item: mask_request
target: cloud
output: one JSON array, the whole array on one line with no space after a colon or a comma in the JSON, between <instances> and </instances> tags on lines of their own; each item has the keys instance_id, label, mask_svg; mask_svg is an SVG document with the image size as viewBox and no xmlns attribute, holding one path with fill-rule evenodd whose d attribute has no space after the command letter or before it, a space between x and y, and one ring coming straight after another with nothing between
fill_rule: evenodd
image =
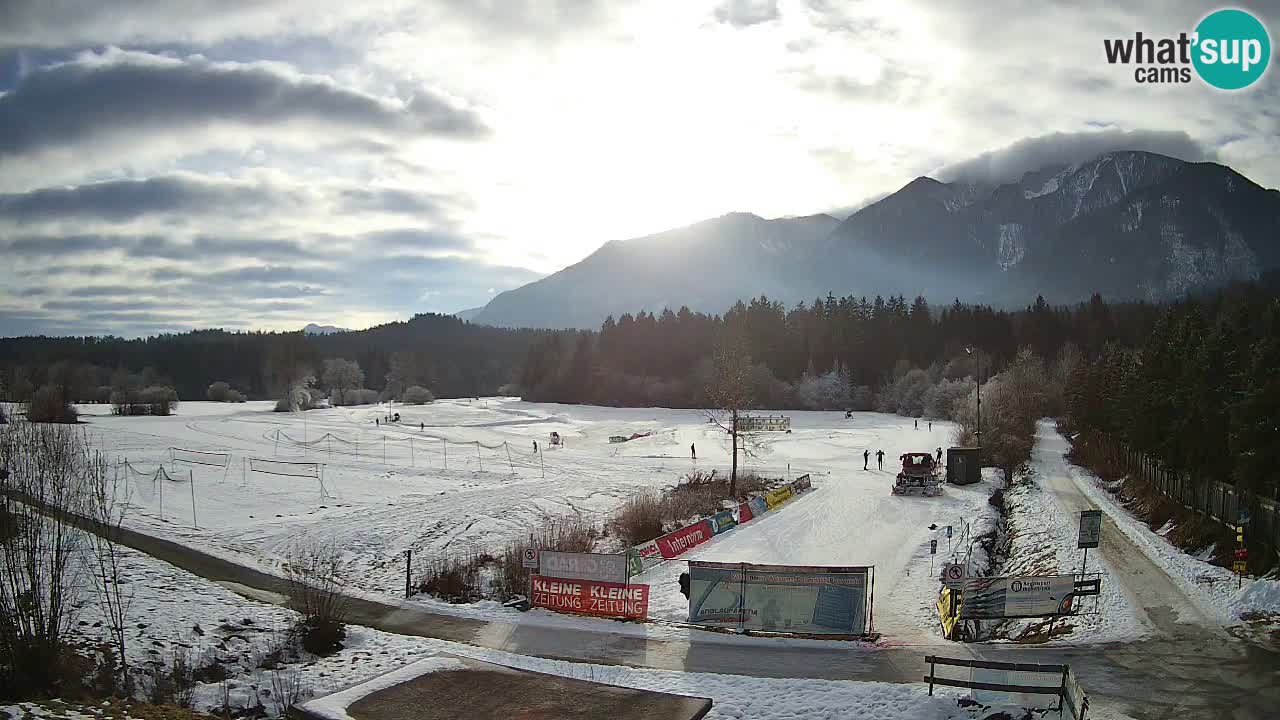
<instances>
[{"instance_id":1,"label":"cloud","mask_svg":"<svg viewBox=\"0 0 1280 720\"><path fill-rule=\"evenodd\" d=\"M0 241L0 253L9 261L0 276L13 289L1 296L0 335L38 331L80 334L143 334L196 327L292 328L316 318L361 318L364 324L404 318L421 311L451 312L484 303L491 288L510 289L542 277L540 273L489 260L468 237L440 228L399 227L378 231L278 237L199 235L193 237L109 232L62 235L22 235ZM16 280L38 292L20 292Z\"/></svg>"},{"instance_id":2,"label":"cloud","mask_svg":"<svg viewBox=\"0 0 1280 720\"><path fill-rule=\"evenodd\" d=\"M0 224L7 223L17 228L43 224L94 221L117 224L146 220L153 224L184 225L197 220L206 227L213 223L236 224L242 231L247 223L281 217L325 217L351 218L357 216L405 216L424 222L447 223L450 210L465 203L458 199L395 187L358 186L337 181L306 183L285 178L218 178L183 172L142 179L116 179L71 186L43 188L17 193L0 193Z\"/></svg>"},{"instance_id":3,"label":"cloud","mask_svg":"<svg viewBox=\"0 0 1280 720\"><path fill-rule=\"evenodd\" d=\"M300 74L280 63L246 62L214 62L197 55L180 58L110 49L102 53L86 53L69 62L44 67L25 75L12 90L0 96L0 159L60 151L101 141L155 141L157 136L182 137L219 128L274 134L302 127L373 138L479 138L488 130L475 113L425 88L417 88L409 98L378 96L339 84L326 76Z\"/></svg>"},{"instance_id":4,"label":"cloud","mask_svg":"<svg viewBox=\"0 0 1280 720\"><path fill-rule=\"evenodd\" d=\"M1185 131L1165 131L1108 129L1073 133L1057 133L1022 139L1000 149L983 153L975 157L940 168L930 175L945 182L958 181L991 184L1016 182L1027 172L1050 166L1069 165L1086 161L1106 152L1129 150L1152 152L1192 162L1217 160L1216 152L1191 138Z\"/></svg>"},{"instance_id":5,"label":"cloud","mask_svg":"<svg viewBox=\"0 0 1280 720\"><path fill-rule=\"evenodd\" d=\"M780 16L777 0L728 0L714 9L713 15L717 21L739 27L744 27L777 20Z\"/></svg>"}]
</instances>

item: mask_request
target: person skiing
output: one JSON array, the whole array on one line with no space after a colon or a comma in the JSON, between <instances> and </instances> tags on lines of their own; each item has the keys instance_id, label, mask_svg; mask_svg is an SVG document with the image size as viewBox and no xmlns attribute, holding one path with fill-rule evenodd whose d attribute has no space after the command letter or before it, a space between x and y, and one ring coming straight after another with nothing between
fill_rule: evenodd
<instances>
[{"instance_id":1,"label":"person skiing","mask_svg":"<svg viewBox=\"0 0 1280 720\"><path fill-rule=\"evenodd\" d=\"M942 451L941 447L937 447L937 463L940 465L942 461Z\"/></svg>"},{"instance_id":2,"label":"person skiing","mask_svg":"<svg viewBox=\"0 0 1280 720\"><path fill-rule=\"evenodd\" d=\"M380 419L375 417L375 424L376 426L380 425Z\"/></svg>"},{"instance_id":3,"label":"person skiing","mask_svg":"<svg viewBox=\"0 0 1280 720\"><path fill-rule=\"evenodd\" d=\"M420 432L425 430L425 424L424 422L420 422Z\"/></svg>"},{"instance_id":4,"label":"person skiing","mask_svg":"<svg viewBox=\"0 0 1280 720\"><path fill-rule=\"evenodd\" d=\"M883 450L878 450L876 454L878 462L878 469L883 470L883 459L885 454Z\"/></svg>"},{"instance_id":5,"label":"person skiing","mask_svg":"<svg viewBox=\"0 0 1280 720\"><path fill-rule=\"evenodd\" d=\"M691 449L691 456L693 461L696 461L697 458L696 453L696 447L694 443L691 443L690 447Z\"/></svg>"},{"instance_id":6,"label":"person skiing","mask_svg":"<svg viewBox=\"0 0 1280 720\"><path fill-rule=\"evenodd\" d=\"M928 430L931 431L932 429L932 423L930 420L928 423Z\"/></svg>"},{"instance_id":7,"label":"person skiing","mask_svg":"<svg viewBox=\"0 0 1280 720\"><path fill-rule=\"evenodd\" d=\"M869 450L864 450L864 471L869 470L868 466L870 453Z\"/></svg>"},{"instance_id":8,"label":"person skiing","mask_svg":"<svg viewBox=\"0 0 1280 720\"><path fill-rule=\"evenodd\" d=\"M533 440L533 452L536 454L538 451L538 444L536 440Z\"/></svg>"},{"instance_id":9,"label":"person skiing","mask_svg":"<svg viewBox=\"0 0 1280 720\"><path fill-rule=\"evenodd\" d=\"M914 429L918 430L918 419L915 419L914 422Z\"/></svg>"}]
</instances>

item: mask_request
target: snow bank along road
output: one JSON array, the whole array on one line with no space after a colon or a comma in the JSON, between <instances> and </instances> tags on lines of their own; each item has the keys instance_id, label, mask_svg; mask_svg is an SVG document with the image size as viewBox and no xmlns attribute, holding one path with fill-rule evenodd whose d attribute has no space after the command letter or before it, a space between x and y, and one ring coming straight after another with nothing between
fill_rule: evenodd
<instances>
[{"instance_id":1,"label":"snow bank along road","mask_svg":"<svg viewBox=\"0 0 1280 720\"><path fill-rule=\"evenodd\" d=\"M949 487L943 500L892 498L887 494L897 453L945 445L948 428L914 430L910 420L867 414L846 422L841 413L796 413L793 434L770 439L755 462L777 470L814 471L818 491L776 514L729 532L698 550L695 558L877 565L877 627L907 646L747 640L694 631L675 637L654 637L611 622L547 625L538 613L494 619L462 618L365 595L354 599L355 622L394 632L452 640L521 654L601 663L772 677L810 677L918 681L925 652L1074 664L1090 692L1119 702L1136 697L1135 716L1269 717L1278 700L1274 673L1280 662L1274 650L1215 636L1215 642L1174 632L1136 643L1087 648L940 645L921 623L932 596L927 549L930 523L942 525L986 502L984 492ZM553 427L567 438L567 448L547 453L547 482L532 474L528 463L496 473L482 455L473 469L455 469L456 456L424 470L369 461L370 443L360 459L335 452L326 478L343 507L320 507L315 490L291 478L252 477L248 488L195 473L204 529L183 528L180 516L161 520L142 491L128 544L191 571L253 595L288 592L280 578L251 566L269 566L283 539L300 532L332 532L340 539L362 535L374 539L355 546L353 567L376 569L376 550L411 540L435 522L445 527L441 537L474 539L475 519L459 516L475 503L498 532L526 504L564 507L564 498L613 497L613 505L635 487L668 485L691 466L687 443L698 442L700 467L725 464L726 448L695 412L536 406L507 400L469 406L463 401L402 410L403 426L369 431L366 420L380 409L334 410L308 415L309 428L300 432L299 419L252 408L217 417L194 402L182 407L203 417L140 419L94 418L93 431L119 453L161 460L168 445L190 445L219 436L222 449L269 458L281 424L287 436L345 432L407 436L431 418L436 426L425 431L460 440L482 436L488 446L543 437ZM1158 628L1165 629L1157 604L1162 592L1157 585L1134 592ZM886 450L886 471L861 471L861 448ZM605 438L633 430L655 430L655 437L611 447ZM1113 563L1127 588L1151 568ZM569 500L579 512L606 512L610 502L584 508ZM1057 435L1042 428L1040 451ZM360 514L383 511L362 528ZM1041 472L1054 488L1060 472ZM486 505L473 498L485 495L498 498ZM366 590L387 590L370 582Z\"/></svg>"}]
</instances>

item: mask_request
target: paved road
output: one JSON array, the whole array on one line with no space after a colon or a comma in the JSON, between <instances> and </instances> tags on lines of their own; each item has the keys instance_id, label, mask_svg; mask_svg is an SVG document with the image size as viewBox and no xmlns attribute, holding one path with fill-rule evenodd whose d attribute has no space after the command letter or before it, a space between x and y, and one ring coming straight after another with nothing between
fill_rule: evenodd
<instances>
[{"instance_id":1,"label":"paved road","mask_svg":"<svg viewBox=\"0 0 1280 720\"><path fill-rule=\"evenodd\" d=\"M350 622L391 632L454 641L526 655L582 662L767 677L795 677L918 682L925 670L923 656L928 653L1014 662L1070 663L1090 696L1140 719L1189 718L1275 718L1280 702L1280 650L1218 632L1173 622L1172 608L1181 596L1169 593L1170 582L1117 532L1104 537L1115 569L1135 581L1136 594L1161 635L1141 642L1065 648L948 644L936 646L894 647L788 645L761 642L746 646L709 633L694 632L688 640L663 640L586 630L464 619L352 597ZM259 600L287 597L290 591L284 579L168 541L130 531L122 531L121 543ZM1075 502L1079 492L1050 478L1051 487L1066 502Z\"/></svg>"}]
</instances>

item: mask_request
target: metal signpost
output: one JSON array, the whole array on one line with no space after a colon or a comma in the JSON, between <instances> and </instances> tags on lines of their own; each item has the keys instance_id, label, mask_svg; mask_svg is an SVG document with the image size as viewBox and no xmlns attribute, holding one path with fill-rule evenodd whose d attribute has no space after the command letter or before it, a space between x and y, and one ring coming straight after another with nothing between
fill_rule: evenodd
<instances>
[{"instance_id":1,"label":"metal signpost","mask_svg":"<svg viewBox=\"0 0 1280 720\"><path fill-rule=\"evenodd\" d=\"M1080 513L1078 540L1077 547L1084 550L1084 556L1082 564L1081 577L1085 574L1087 566L1087 554L1089 548L1098 548L1100 543L1102 520L1102 510L1087 510Z\"/></svg>"},{"instance_id":2,"label":"metal signpost","mask_svg":"<svg viewBox=\"0 0 1280 720\"><path fill-rule=\"evenodd\" d=\"M930 575L932 575L934 570L934 556L936 556L937 546L937 539L930 539L930 560L931 564Z\"/></svg>"},{"instance_id":3,"label":"metal signpost","mask_svg":"<svg viewBox=\"0 0 1280 720\"><path fill-rule=\"evenodd\" d=\"M948 540L948 553L952 553L952 548L953 526L949 525L946 528L946 536Z\"/></svg>"}]
</instances>

